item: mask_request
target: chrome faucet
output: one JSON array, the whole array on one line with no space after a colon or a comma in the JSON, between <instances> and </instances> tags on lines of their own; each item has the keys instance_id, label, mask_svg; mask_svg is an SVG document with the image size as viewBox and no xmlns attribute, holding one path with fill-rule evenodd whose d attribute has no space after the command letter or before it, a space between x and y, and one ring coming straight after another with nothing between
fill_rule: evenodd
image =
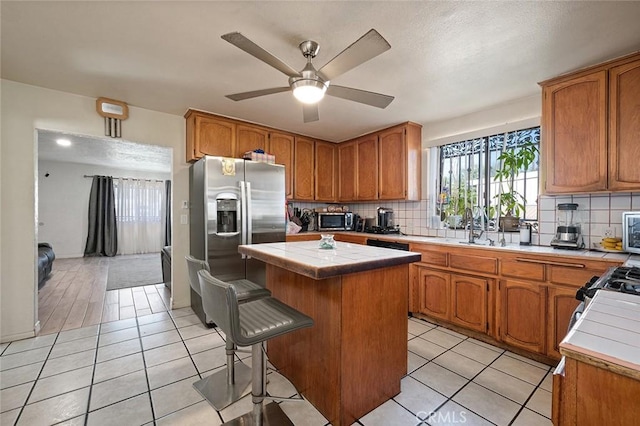
<instances>
[{"instance_id":1,"label":"chrome faucet","mask_svg":"<svg viewBox=\"0 0 640 426\"><path fill-rule=\"evenodd\" d=\"M474 224L473 213L471 208L467 207L465 210L465 219L469 225L469 237L468 241L470 245L475 243L474 226Z\"/></svg>"}]
</instances>

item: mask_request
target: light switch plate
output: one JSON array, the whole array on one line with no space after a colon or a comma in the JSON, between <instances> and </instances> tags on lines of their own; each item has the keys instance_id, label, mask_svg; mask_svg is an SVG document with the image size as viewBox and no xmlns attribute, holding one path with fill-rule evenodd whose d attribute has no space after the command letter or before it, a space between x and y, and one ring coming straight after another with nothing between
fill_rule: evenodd
<instances>
[{"instance_id":1,"label":"light switch plate","mask_svg":"<svg viewBox=\"0 0 640 426\"><path fill-rule=\"evenodd\" d=\"M180 223L183 225L187 225L188 223L188 215L181 215L180 218Z\"/></svg>"}]
</instances>

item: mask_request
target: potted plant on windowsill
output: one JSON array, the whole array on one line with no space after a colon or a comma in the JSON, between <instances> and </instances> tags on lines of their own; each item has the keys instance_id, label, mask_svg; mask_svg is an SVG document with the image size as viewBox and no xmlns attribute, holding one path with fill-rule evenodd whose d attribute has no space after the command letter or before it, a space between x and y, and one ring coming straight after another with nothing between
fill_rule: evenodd
<instances>
[{"instance_id":1,"label":"potted plant on windowsill","mask_svg":"<svg viewBox=\"0 0 640 426\"><path fill-rule=\"evenodd\" d=\"M442 218L450 229L465 229L467 224L464 219L465 207L475 205L477 198L474 187L470 192L465 192L458 190L454 190L450 198L449 202L444 210L444 215Z\"/></svg>"},{"instance_id":2,"label":"potted plant on windowsill","mask_svg":"<svg viewBox=\"0 0 640 426\"><path fill-rule=\"evenodd\" d=\"M499 219L499 228L505 231L517 231L519 226L521 212L524 212L525 204L526 201L523 195L515 190L515 179L519 176L520 172L528 169L531 164L535 161L538 149L534 144L528 142L523 145L505 150L497 159L501 166L495 171L494 181L499 181L501 188L505 182L508 190L500 193L494 197L498 202L500 218Z\"/></svg>"}]
</instances>

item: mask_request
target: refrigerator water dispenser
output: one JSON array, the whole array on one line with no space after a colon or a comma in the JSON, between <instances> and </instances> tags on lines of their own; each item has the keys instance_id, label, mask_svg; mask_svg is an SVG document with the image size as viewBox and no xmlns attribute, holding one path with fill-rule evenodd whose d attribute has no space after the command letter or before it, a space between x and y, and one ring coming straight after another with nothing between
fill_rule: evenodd
<instances>
[{"instance_id":1,"label":"refrigerator water dispenser","mask_svg":"<svg viewBox=\"0 0 640 426\"><path fill-rule=\"evenodd\" d=\"M238 208L239 204L237 199L216 199L217 221L217 234L234 233L238 233Z\"/></svg>"}]
</instances>

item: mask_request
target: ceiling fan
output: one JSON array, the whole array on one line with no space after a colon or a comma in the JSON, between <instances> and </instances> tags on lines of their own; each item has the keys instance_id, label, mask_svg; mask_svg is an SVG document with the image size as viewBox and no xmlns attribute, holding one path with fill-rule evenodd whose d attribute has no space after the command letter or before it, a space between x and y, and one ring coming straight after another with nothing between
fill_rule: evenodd
<instances>
[{"instance_id":1,"label":"ceiling fan","mask_svg":"<svg viewBox=\"0 0 640 426\"><path fill-rule=\"evenodd\" d=\"M223 39L280 71L289 77L288 86L265 89L233 94L225 96L235 101L243 100L292 90L295 97L303 103L303 115L305 123L319 121L318 102L323 98L324 94L369 105L384 109L393 101L394 97L358 89L330 84L330 81L350 70L390 49L390 44L373 28L361 37L318 70L312 65L312 59L319 53L319 44L310 40L302 42L299 47L303 55L307 60L307 64L301 71L297 71L238 32L234 32L223 35Z\"/></svg>"}]
</instances>

